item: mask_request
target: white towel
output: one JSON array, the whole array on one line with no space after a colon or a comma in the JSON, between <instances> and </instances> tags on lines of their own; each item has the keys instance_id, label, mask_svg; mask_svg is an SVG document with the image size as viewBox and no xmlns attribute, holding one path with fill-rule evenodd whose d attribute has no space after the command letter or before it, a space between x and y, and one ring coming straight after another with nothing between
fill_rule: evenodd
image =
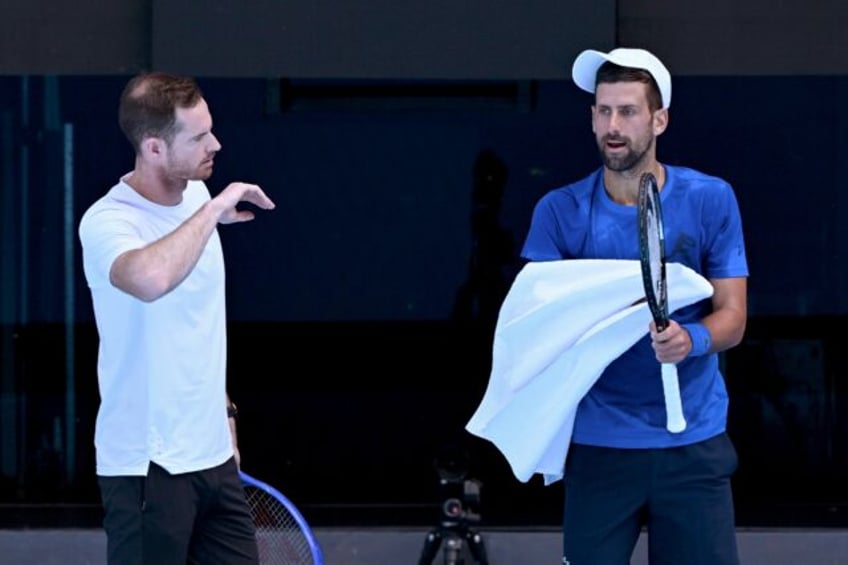
<instances>
[{"instance_id":1,"label":"white towel","mask_svg":"<svg viewBox=\"0 0 848 565\"><path fill-rule=\"evenodd\" d=\"M502 452L518 480L525 483L536 473L543 474L545 486L561 479L578 404L610 362L622 354L647 333L651 315L645 302L640 265L636 260L581 259L528 263L517 276L501 307L494 335L492 369L487 389L478 408L466 426L470 433L490 441ZM709 282L690 268L671 262L667 267L669 311L673 311L711 296L713 291Z\"/></svg>"}]
</instances>

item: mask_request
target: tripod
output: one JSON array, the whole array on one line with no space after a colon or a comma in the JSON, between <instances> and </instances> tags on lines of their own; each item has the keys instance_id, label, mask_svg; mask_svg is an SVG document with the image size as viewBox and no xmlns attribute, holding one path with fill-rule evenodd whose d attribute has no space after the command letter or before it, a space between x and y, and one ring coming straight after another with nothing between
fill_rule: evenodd
<instances>
[{"instance_id":1,"label":"tripod","mask_svg":"<svg viewBox=\"0 0 848 565\"><path fill-rule=\"evenodd\" d=\"M436 528L430 531L425 539L425 543L417 565L431 565L440 547L444 545L444 565L465 565L464 554L465 543L476 565L488 565L488 560L482 535L469 527L463 519L457 522L444 521Z\"/></svg>"},{"instance_id":2,"label":"tripod","mask_svg":"<svg viewBox=\"0 0 848 565\"><path fill-rule=\"evenodd\" d=\"M466 565L465 556L469 551L476 565L489 565L482 536L469 527L470 523L478 524L482 518L477 511L480 500L481 483L474 479L466 479L468 464L468 454L463 450L445 448L433 463L439 476L440 489L442 497L440 525L428 532L418 565L432 565L440 547L444 546L444 558L443 565Z\"/></svg>"}]
</instances>

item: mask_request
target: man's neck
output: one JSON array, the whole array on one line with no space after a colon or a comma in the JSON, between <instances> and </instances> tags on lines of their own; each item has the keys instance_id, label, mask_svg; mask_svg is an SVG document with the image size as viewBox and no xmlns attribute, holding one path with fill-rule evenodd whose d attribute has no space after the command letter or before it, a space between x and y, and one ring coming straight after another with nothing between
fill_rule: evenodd
<instances>
[{"instance_id":1,"label":"man's neck","mask_svg":"<svg viewBox=\"0 0 848 565\"><path fill-rule=\"evenodd\" d=\"M656 177L659 189L662 190L666 179L665 169L658 161L653 161L650 165L625 171L613 171L605 167L603 177L605 189L610 199L619 204L635 206L638 199L639 183L643 173L650 172Z\"/></svg>"},{"instance_id":2,"label":"man's neck","mask_svg":"<svg viewBox=\"0 0 848 565\"><path fill-rule=\"evenodd\" d=\"M163 206L175 206L182 202L183 193L187 185L187 181L183 179L176 179L165 175L159 171L154 171L141 166L137 163L135 169L124 178L124 182L146 199Z\"/></svg>"}]
</instances>

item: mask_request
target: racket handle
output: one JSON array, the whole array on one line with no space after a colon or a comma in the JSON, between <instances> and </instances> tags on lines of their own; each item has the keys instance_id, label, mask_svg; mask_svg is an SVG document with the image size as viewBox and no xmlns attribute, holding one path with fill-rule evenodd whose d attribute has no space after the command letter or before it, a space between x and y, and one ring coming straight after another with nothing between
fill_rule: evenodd
<instances>
[{"instance_id":1,"label":"racket handle","mask_svg":"<svg viewBox=\"0 0 848 565\"><path fill-rule=\"evenodd\" d=\"M671 363L663 363L661 367L663 391L664 395L667 417L667 429L673 433L679 433L685 430L686 424L682 409L682 404L677 369L676 365Z\"/></svg>"}]
</instances>

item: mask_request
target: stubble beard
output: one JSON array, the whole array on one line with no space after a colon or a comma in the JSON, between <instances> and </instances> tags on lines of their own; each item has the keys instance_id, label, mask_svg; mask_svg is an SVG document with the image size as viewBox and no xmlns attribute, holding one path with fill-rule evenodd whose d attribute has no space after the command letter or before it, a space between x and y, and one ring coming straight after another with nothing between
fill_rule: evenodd
<instances>
[{"instance_id":1,"label":"stubble beard","mask_svg":"<svg viewBox=\"0 0 848 565\"><path fill-rule=\"evenodd\" d=\"M644 160L647 153L651 146L652 141L648 143L642 151L634 150L629 142L624 140L627 145L627 150L624 154L616 155L609 155L606 151L606 143L609 138L603 138L598 142L599 152L605 167L611 171L620 172L628 171L633 169Z\"/></svg>"},{"instance_id":2,"label":"stubble beard","mask_svg":"<svg viewBox=\"0 0 848 565\"><path fill-rule=\"evenodd\" d=\"M213 171L213 167L212 163L202 163L193 166L184 161L175 160L173 158L169 160L169 168L170 174L176 178L182 179L186 181L207 181L212 175Z\"/></svg>"},{"instance_id":3,"label":"stubble beard","mask_svg":"<svg viewBox=\"0 0 848 565\"><path fill-rule=\"evenodd\" d=\"M211 166L207 168L197 169L196 174L189 180L200 180L205 181L209 179L212 175L213 170Z\"/></svg>"}]
</instances>

